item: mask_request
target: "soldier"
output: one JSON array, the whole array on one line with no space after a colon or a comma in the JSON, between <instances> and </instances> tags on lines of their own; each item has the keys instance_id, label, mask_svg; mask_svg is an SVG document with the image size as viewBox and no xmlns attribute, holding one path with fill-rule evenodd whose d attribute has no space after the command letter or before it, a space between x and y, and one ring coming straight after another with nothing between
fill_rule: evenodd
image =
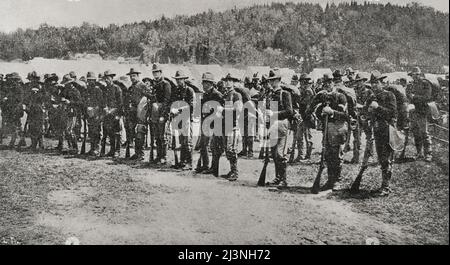
<instances>
[{"instance_id":1,"label":"soldier","mask_svg":"<svg viewBox=\"0 0 450 265\"><path fill-rule=\"evenodd\" d=\"M357 127L358 131L358 134L353 134L357 136L359 141L359 145L357 145L358 149L354 148L353 157L351 163L359 163L359 155L362 131L365 134L366 144L371 142L373 142L369 140L372 139L373 135L368 123L368 116L367 109L363 108L365 103L370 99L373 95L370 84L365 84L369 79L362 77L358 74L357 74L354 81L354 86L356 94L356 109L358 121ZM369 147L370 149L370 154L374 153L373 152L373 145Z\"/></svg>"},{"instance_id":2,"label":"soldier","mask_svg":"<svg viewBox=\"0 0 450 265\"><path fill-rule=\"evenodd\" d=\"M353 87L354 85L355 75L355 71L350 67L346 69L345 74L345 75L348 79L348 81L344 84L348 87Z\"/></svg>"},{"instance_id":3,"label":"soldier","mask_svg":"<svg viewBox=\"0 0 450 265\"><path fill-rule=\"evenodd\" d=\"M327 133L327 141L322 145L325 145L325 151L324 158L326 162L328 177L326 184L321 189L322 191L331 189L336 190L341 189L340 185L342 165L343 163L343 152L342 145L345 143L348 136L348 126L347 101L345 95L337 91L337 87L333 84L333 80L328 75L324 75L323 82L324 90L316 95L311 106L310 111L315 111L317 117L321 117L321 121L323 133ZM327 115L328 119L328 123L326 127L324 122Z\"/></svg>"},{"instance_id":4,"label":"soldier","mask_svg":"<svg viewBox=\"0 0 450 265\"><path fill-rule=\"evenodd\" d=\"M237 145L238 120L243 107L242 98L241 94L235 91L235 85L240 81L239 78L235 77L228 73L227 76L222 79L223 80L226 91L223 95L223 99L224 105L219 107L217 112L218 118L222 118L223 137L221 138L216 136L214 137L213 154L213 159L212 163L214 167L214 175L218 177L219 163L220 157L225 149L226 156L230 164L230 170L226 177L230 181L236 181L238 178L237 159L238 159L236 151ZM218 141L222 139L222 144Z\"/></svg>"},{"instance_id":5,"label":"soldier","mask_svg":"<svg viewBox=\"0 0 450 265\"><path fill-rule=\"evenodd\" d=\"M425 161L430 163L432 159L431 140L428 129L428 120L429 108L427 104L432 101L432 89L429 83L424 80L420 77L422 73L419 67L415 67L409 74L413 79L413 81L407 88L407 96L409 101L414 105L415 109L411 114L412 127L417 153L417 159L423 159L423 150L425 154Z\"/></svg>"},{"instance_id":6,"label":"soldier","mask_svg":"<svg viewBox=\"0 0 450 265\"><path fill-rule=\"evenodd\" d=\"M3 117L1 118L0 131L0 146L3 142L3 137L4 124L4 120L2 112L2 100L6 94L6 90L5 92L6 87L4 83L4 75L2 74L0 74L0 117Z\"/></svg>"},{"instance_id":7,"label":"soldier","mask_svg":"<svg viewBox=\"0 0 450 265\"><path fill-rule=\"evenodd\" d=\"M350 88L345 85L342 80L343 74L340 70L333 71L333 79L334 85L338 92L342 93L346 97L347 103L347 111L349 120L347 122L349 134L344 147L344 152L350 151L350 143L351 135L353 132L353 157L351 163L357 163L359 159L359 154L360 144L359 133L356 110L356 94L353 88ZM348 70L351 75L353 70L351 68ZM351 77L353 84L353 77Z\"/></svg>"},{"instance_id":8,"label":"soldier","mask_svg":"<svg viewBox=\"0 0 450 265\"><path fill-rule=\"evenodd\" d=\"M287 176L287 161L286 157L287 137L290 125L290 120L293 116L292 98L289 92L281 88L281 75L277 72L271 70L267 79L271 88L266 99L266 122L269 120L274 121L269 130L269 135L271 151L275 166L275 178L272 182L266 183L269 185L274 186L287 187L287 182L286 178ZM277 111L272 110L272 106L267 106L267 103L272 101L277 103Z\"/></svg>"},{"instance_id":9,"label":"soldier","mask_svg":"<svg viewBox=\"0 0 450 265\"><path fill-rule=\"evenodd\" d=\"M256 109L254 104L251 98L250 90L246 87L238 86L234 86L234 90L240 94L244 105L247 108L244 108L244 113L242 141L242 145L243 149L238 155L240 157L245 157L252 158L253 156L254 134L255 134L254 130L255 122L252 122L251 117L255 117Z\"/></svg>"},{"instance_id":10,"label":"soldier","mask_svg":"<svg viewBox=\"0 0 450 265\"><path fill-rule=\"evenodd\" d=\"M184 130L180 131L178 128L174 129L180 133L173 137L179 137L179 139L181 150L180 157L180 161L179 165L175 165L175 168L186 170L192 170L192 129L194 101L195 92L191 87L187 86L186 82L189 77L182 72L184 71L177 71L173 78L177 81L177 86L172 90L171 97L172 106L171 107L171 115L176 116L183 112L187 108L189 112L189 117L186 117L187 120L183 119ZM173 145L175 151L176 146L174 140ZM179 124L171 124L177 126Z\"/></svg>"},{"instance_id":11,"label":"soldier","mask_svg":"<svg viewBox=\"0 0 450 265\"><path fill-rule=\"evenodd\" d=\"M135 140L135 154L129 159L133 160L140 161L144 159L144 146L145 138L147 134L147 123L146 119L147 115L146 113L138 113L138 106L142 100L146 100L145 101L151 97L151 92L149 88L138 78L141 72L137 71L132 67L127 75L131 77L130 78L132 84L129 88L126 94L124 104L126 112L126 116L127 138L128 144Z\"/></svg>"},{"instance_id":12,"label":"soldier","mask_svg":"<svg viewBox=\"0 0 450 265\"><path fill-rule=\"evenodd\" d=\"M168 122L170 111L170 106L171 94L172 88L170 83L164 78L162 74L162 70L159 65L153 63L152 72L155 80L154 89L155 97L155 101L152 107L153 130L152 130L155 134L156 143L157 147L157 153L156 164L161 165L166 165L167 161L167 147L166 124Z\"/></svg>"},{"instance_id":13,"label":"soldier","mask_svg":"<svg viewBox=\"0 0 450 265\"><path fill-rule=\"evenodd\" d=\"M17 136L20 131L21 123L20 119L22 118L23 114L23 97L24 97L22 80L18 73L14 72L6 76L4 92L2 100L2 121L3 123L2 130L4 134L11 134L11 140L10 138L9 148L14 148L15 143Z\"/></svg>"},{"instance_id":14,"label":"soldier","mask_svg":"<svg viewBox=\"0 0 450 265\"><path fill-rule=\"evenodd\" d=\"M314 97L314 93L312 89L312 81L310 77L306 74L302 74L300 77L300 92L299 111L301 118L302 122L299 123L299 130L297 136L299 154L295 162L297 162L302 159L310 159L313 147L312 137L310 129L312 128L311 120L307 118L306 112L309 108L312 102ZM303 151L303 139L305 139L306 147L306 153L305 157L302 157Z\"/></svg>"},{"instance_id":15,"label":"soldier","mask_svg":"<svg viewBox=\"0 0 450 265\"><path fill-rule=\"evenodd\" d=\"M35 151L39 143L39 149L42 150L44 149L43 139L44 133L45 106L45 92L43 88L34 87L31 89L33 94L30 96L28 104L26 108L26 111L28 115L27 121L29 126L29 132L31 139L31 146L28 148Z\"/></svg>"},{"instance_id":16,"label":"soldier","mask_svg":"<svg viewBox=\"0 0 450 265\"><path fill-rule=\"evenodd\" d=\"M103 94L105 107L104 108L105 116L103 122L103 135L101 143L101 147L100 156L104 156L106 147L106 139L109 138L110 144L110 150L105 156L111 157L120 156L120 117L123 113L123 102L122 91L118 85L114 84L113 78L117 75L108 70L103 74L104 81L106 85L103 89Z\"/></svg>"},{"instance_id":17,"label":"soldier","mask_svg":"<svg viewBox=\"0 0 450 265\"><path fill-rule=\"evenodd\" d=\"M87 84L87 88L85 100L87 122L90 142L90 149L87 155L94 156L98 156L99 154L100 133L101 129L101 124L103 113L102 113L105 106L103 92L98 83L95 74L92 72L88 72L86 78Z\"/></svg>"},{"instance_id":18,"label":"soldier","mask_svg":"<svg viewBox=\"0 0 450 265\"><path fill-rule=\"evenodd\" d=\"M65 137L69 144L69 154L78 154L77 135L76 137L75 129L77 121L77 116L81 111L82 106L83 102L79 90L75 86L74 81L69 75L65 75L61 83L64 87L62 90L60 95L61 99L62 109L64 113L65 123L64 121L65 126L64 131ZM62 139L60 139L60 148L63 149Z\"/></svg>"},{"instance_id":19,"label":"soldier","mask_svg":"<svg viewBox=\"0 0 450 265\"><path fill-rule=\"evenodd\" d=\"M378 159L382 172L382 183L381 188L376 192L381 196L387 196L390 192L389 184L392 174L392 164L394 152L389 141L393 141L390 137L390 126L396 127L397 113L397 107L395 95L392 92L384 90L381 81L384 78L379 71L372 71L370 81L372 89L374 95L372 99L367 101L365 105L368 111L373 127L373 131Z\"/></svg>"},{"instance_id":20,"label":"soldier","mask_svg":"<svg viewBox=\"0 0 450 265\"><path fill-rule=\"evenodd\" d=\"M223 99L223 95L219 92L215 86L216 82L213 74L209 72L205 72L202 77L202 85L205 92L203 96L201 104L203 109L209 110L205 113L202 109L201 120L201 127L200 152L200 156L198 165L202 165L196 168L196 173L214 174L214 169L219 166L212 164L210 169L209 164L208 148L210 140L213 137L212 134L214 127L214 123L207 126L205 120L212 115L213 115L214 111L211 107L214 107L214 101L222 105L224 104ZM218 162L217 160L214 162Z\"/></svg>"},{"instance_id":21,"label":"soldier","mask_svg":"<svg viewBox=\"0 0 450 265\"><path fill-rule=\"evenodd\" d=\"M43 85L40 81L40 77L37 73L36 71L31 71L27 76L28 82L24 84L24 99L23 104L27 107L31 104L32 98L33 96L34 98L34 93L31 89L36 88L41 91ZM20 135L20 140L18 146L19 147L24 146L26 145L25 138L26 135L28 131L29 123L28 116L27 119L23 122L26 122L21 126Z\"/></svg>"}]
</instances>

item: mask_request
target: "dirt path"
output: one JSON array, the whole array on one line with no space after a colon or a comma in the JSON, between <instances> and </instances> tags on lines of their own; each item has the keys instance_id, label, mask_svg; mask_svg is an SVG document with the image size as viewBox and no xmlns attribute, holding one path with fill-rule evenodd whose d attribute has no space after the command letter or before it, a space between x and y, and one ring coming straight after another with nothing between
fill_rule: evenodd
<instances>
[{"instance_id":1,"label":"dirt path","mask_svg":"<svg viewBox=\"0 0 450 265\"><path fill-rule=\"evenodd\" d=\"M349 203L342 200L335 200L326 194L314 195L297 192L275 192L267 188L255 187L262 161L256 160L240 160L241 177L237 182L231 183L225 180L199 174L144 168L140 165L126 165L107 160L88 161L84 159L70 158L48 154L31 154L12 151L0 151L0 173L8 177L1 184L2 197L12 199L3 207L1 223L5 225L0 231L0 235L16 235L28 244L62 244L69 236L75 236L84 244L364 244L367 237L377 237L382 244L415 243L415 236L396 225L383 222L370 215L354 211ZM309 187L316 166L290 167L290 174L306 180L301 186ZM221 173L226 173L228 165L224 158L221 163ZM22 216L25 224L19 225L13 222ZM14 212L15 207L21 215ZM302 174L310 176L302 178Z\"/></svg>"}]
</instances>

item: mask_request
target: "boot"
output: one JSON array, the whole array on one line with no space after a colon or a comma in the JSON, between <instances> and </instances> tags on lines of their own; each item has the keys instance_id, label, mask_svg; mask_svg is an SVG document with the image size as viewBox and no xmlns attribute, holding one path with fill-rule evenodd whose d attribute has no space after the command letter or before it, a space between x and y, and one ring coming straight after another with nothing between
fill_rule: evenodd
<instances>
[{"instance_id":1,"label":"boot","mask_svg":"<svg viewBox=\"0 0 450 265\"><path fill-rule=\"evenodd\" d=\"M104 137L101 141L101 144L100 157L104 157L105 155L106 144L106 140Z\"/></svg>"},{"instance_id":2,"label":"boot","mask_svg":"<svg viewBox=\"0 0 450 265\"><path fill-rule=\"evenodd\" d=\"M228 180L231 181L236 181L238 178L237 160L237 159L234 158L230 160L230 172L228 174Z\"/></svg>"},{"instance_id":3,"label":"boot","mask_svg":"<svg viewBox=\"0 0 450 265\"><path fill-rule=\"evenodd\" d=\"M353 156L350 162L352 164L357 164L359 163L360 153L359 149L355 148L353 150Z\"/></svg>"},{"instance_id":4,"label":"boot","mask_svg":"<svg viewBox=\"0 0 450 265\"><path fill-rule=\"evenodd\" d=\"M312 152L313 148L313 143L309 142L307 145L307 149L306 154L304 158L305 160L309 160L311 157Z\"/></svg>"},{"instance_id":5,"label":"boot","mask_svg":"<svg viewBox=\"0 0 450 265\"><path fill-rule=\"evenodd\" d=\"M248 137L247 147L248 151L247 157L249 158L253 158L254 155L253 152L254 137L253 136L249 136L251 137Z\"/></svg>"},{"instance_id":6,"label":"boot","mask_svg":"<svg viewBox=\"0 0 450 265\"><path fill-rule=\"evenodd\" d=\"M342 169L342 167L340 166L338 166L335 171L334 177L334 181L332 190L335 191L340 191L344 189L344 187L341 181L342 181L341 173Z\"/></svg>"},{"instance_id":7,"label":"boot","mask_svg":"<svg viewBox=\"0 0 450 265\"><path fill-rule=\"evenodd\" d=\"M37 149L37 143L38 143L37 139L33 137L32 139L31 137L31 144L29 148L27 149L30 149L32 151L36 151Z\"/></svg>"},{"instance_id":8,"label":"boot","mask_svg":"<svg viewBox=\"0 0 450 265\"><path fill-rule=\"evenodd\" d=\"M13 133L10 140L9 147L10 148L14 148L15 142L16 142L17 134L15 133Z\"/></svg>"},{"instance_id":9,"label":"boot","mask_svg":"<svg viewBox=\"0 0 450 265\"><path fill-rule=\"evenodd\" d=\"M327 167L327 171L328 177L327 181L324 186L322 186L320 190L323 191L324 191L328 190L333 189L336 177L335 174L336 169L334 168L328 167L328 164Z\"/></svg>"},{"instance_id":10,"label":"boot","mask_svg":"<svg viewBox=\"0 0 450 265\"><path fill-rule=\"evenodd\" d=\"M38 145L40 150L44 150L45 149L44 147L43 140L44 136L40 136L38 139Z\"/></svg>"},{"instance_id":11,"label":"boot","mask_svg":"<svg viewBox=\"0 0 450 265\"><path fill-rule=\"evenodd\" d=\"M417 150L416 160L419 160L424 158L424 156L422 150L422 145L418 144L416 144L416 152Z\"/></svg>"},{"instance_id":12,"label":"boot","mask_svg":"<svg viewBox=\"0 0 450 265\"><path fill-rule=\"evenodd\" d=\"M280 174L280 166L278 162L276 161L274 161L275 169L275 179L271 182L267 182L266 185L269 186L277 186L279 185L281 181Z\"/></svg>"},{"instance_id":13,"label":"boot","mask_svg":"<svg viewBox=\"0 0 450 265\"><path fill-rule=\"evenodd\" d=\"M431 146L427 143L424 144L425 161L427 162L431 162L432 160L432 153Z\"/></svg>"},{"instance_id":14,"label":"boot","mask_svg":"<svg viewBox=\"0 0 450 265\"><path fill-rule=\"evenodd\" d=\"M380 189L376 191L376 195L383 197L389 195L391 191L389 183L392 175L392 172L385 170L383 170L382 173L382 184Z\"/></svg>"},{"instance_id":15,"label":"boot","mask_svg":"<svg viewBox=\"0 0 450 265\"><path fill-rule=\"evenodd\" d=\"M120 135L115 135L115 147L116 145L115 152L115 157L120 157L121 145L121 140Z\"/></svg>"}]
</instances>

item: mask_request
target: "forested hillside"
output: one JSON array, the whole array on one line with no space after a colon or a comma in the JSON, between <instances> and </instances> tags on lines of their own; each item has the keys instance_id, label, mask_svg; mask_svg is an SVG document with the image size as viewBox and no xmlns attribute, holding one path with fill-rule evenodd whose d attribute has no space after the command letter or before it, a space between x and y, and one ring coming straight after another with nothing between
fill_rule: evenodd
<instances>
[{"instance_id":1,"label":"forested hillside","mask_svg":"<svg viewBox=\"0 0 450 265\"><path fill-rule=\"evenodd\" d=\"M19 29L12 33L0 33L0 59L7 60L17 59L28 60L34 57L63 58L75 53L98 53L104 57L140 57L144 62L179 63L250 65L264 65L296 68L300 70L309 70L314 67L337 67L352 66L359 69L366 69L372 67L382 67L384 71L404 69L417 64L424 68L433 69L449 63L449 15L415 3L404 6L385 5L368 3L363 4L351 3L335 5L331 4L324 9L319 5L304 3L297 4L289 3L256 6L219 12L210 11L191 16L178 16L169 19L164 17L151 21L144 21L120 26L114 25L103 27L86 23L78 27L65 28L43 24L37 29Z\"/></svg>"}]
</instances>

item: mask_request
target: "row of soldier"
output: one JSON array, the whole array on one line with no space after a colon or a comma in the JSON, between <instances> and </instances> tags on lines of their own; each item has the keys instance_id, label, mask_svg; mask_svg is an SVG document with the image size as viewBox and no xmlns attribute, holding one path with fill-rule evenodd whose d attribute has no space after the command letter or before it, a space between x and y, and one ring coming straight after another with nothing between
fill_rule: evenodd
<instances>
[{"instance_id":1,"label":"row of soldier","mask_svg":"<svg viewBox=\"0 0 450 265\"><path fill-rule=\"evenodd\" d=\"M150 129L150 162L159 165L166 165L169 140L176 138L174 142L179 142L181 153L173 167L192 171L192 133L185 134L174 137L168 133L170 120L185 108L189 109L190 116L188 126L192 132L193 112L194 105L200 103L202 107L209 102L217 102L221 105L213 111L201 113L200 126L213 114L223 121L227 113L232 113L232 128L212 136L202 130L198 143L200 157L195 171L218 176L220 157L224 152L230 163L230 171L225 178L234 181L238 178L238 157L252 157L256 131L261 128L250 126L249 118L256 112L256 118L266 120L276 117L276 122L268 128L266 134L276 131L276 138L269 137L271 156L275 163L276 178L268 184L282 187L287 186L286 169L288 162L294 163L311 157L313 146L311 129L326 131L324 160L327 166L328 180L322 190L341 189L341 173L344 153L350 150L350 135L354 135L352 163L359 163L362 132L369 144L374 138L377 153L382 172L382 186L379 192L383 195L388 195L395 145L391 129L401 130L413 129L417 157L431 162L431 139L428 133L429 104L432 100L432 86L423 79L420 69L416 68L410 73L414 81L405 85L405 92L383 83L385 76L374 70L369 80L358 75L349 68L345 73L336 69L332 76L324 75L319 85L314 85L308 74L294 75L290 84L283 84L278 70L273 70L259 78L257 74L243 85L238 77L229 74L218 83L212 73L204 73L202 77L203 94L199 102L196 93L201 92L182 71L177 71L174 77L176 84L164 77L162 69L155 63L152 68L153 79L147 78L140 80L141 73L131 68L128 74L131 85L122 77L115 81L115 73L107 71L98 77L91 72L79 80L74 72L64 75L60 84L56 74L46 75L42 83L36 72L29 73L25 85L17 73L8 74L0 84L2 119L1 141L6 134L11 134L10 147L14 147L16 140L20 136L18 147L25 145L25 129L31 137L31 149L43 148L44 133L51 131L58 140L57 150L62 151L66 140L71 154L79 154L78 143L81 133L81 125L84 124L84 137L89 131L90 147L87 155L115 157L120 156L121 146L125 147L125 157L134 160L144 160L144 142ZM257 106L261 102L275 101L278 106L275 114L268 106ZM290 131L294 132L293 147L287 148L287 139ZM261 143L260 158L264 158L269 145ZM239 131L238 120L241 112L244 117L244 128ZM242 134L242 152L237 154L238 136ZM171 103L180 101L187 103L184 107L174 107ZM25 125L20 123L25 111L28 115ZM129 150L134 141L135 154L130 157ZM120 138L122 129L126 131L126 141ZM106 141L109 137L110 150L106 154ZM212 160L210 165L208 150L212 151ZM152 156L156 146L156 159ZM346 77L345 85L342 77Z\"/></svg>"}]
</instances>

